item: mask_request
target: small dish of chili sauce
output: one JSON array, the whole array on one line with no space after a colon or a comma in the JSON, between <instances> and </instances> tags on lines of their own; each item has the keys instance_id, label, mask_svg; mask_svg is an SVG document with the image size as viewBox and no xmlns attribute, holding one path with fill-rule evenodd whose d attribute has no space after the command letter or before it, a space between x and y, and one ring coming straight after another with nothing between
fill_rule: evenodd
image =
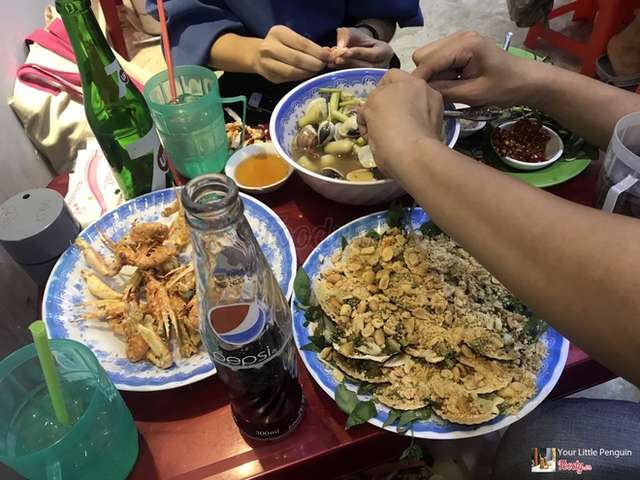
<instances>
[{"instance_id":1,"label":"small dish of chili sauce","mask_svg":"<svg viewBox=\"0 0 640 480\"><path fill-rule=\"evenodd\" d=\"M519 170L534 170L546 167L559 159L563 151L563 143L559 136L552 130L539 122L524 118L518 120L504 123L494 130L491 135L491 143L498 156L508 165Z\"/></svg>"}]
</instances>

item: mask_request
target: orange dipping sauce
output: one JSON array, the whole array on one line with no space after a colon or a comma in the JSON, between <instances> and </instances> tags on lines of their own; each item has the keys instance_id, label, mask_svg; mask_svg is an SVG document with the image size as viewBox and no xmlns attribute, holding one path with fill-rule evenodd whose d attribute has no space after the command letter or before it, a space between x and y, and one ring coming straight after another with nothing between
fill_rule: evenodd
<instances>
[{"instance_id":1,"label":"orange dipping sauce","mask_svg":"<svg viewBox=\"0 0 640 480\"><path fill-rule=\"evenodd\" d=\"M283 158L276 154L268 153L261 153L250 156L239 162L235 169L234 175L238 184L248 187L264 187L279 182L287 176L289 168L287 163Z\"/></svg>"}]
</instances>

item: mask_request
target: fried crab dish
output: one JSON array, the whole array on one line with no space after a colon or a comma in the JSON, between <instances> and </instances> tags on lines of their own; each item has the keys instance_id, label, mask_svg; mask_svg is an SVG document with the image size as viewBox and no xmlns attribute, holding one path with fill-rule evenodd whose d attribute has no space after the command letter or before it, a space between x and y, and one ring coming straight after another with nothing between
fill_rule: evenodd
<instances>
[{"instance_id":1,"label":"fried crab dish","mask_svg":"<svg viewBox=\"0 0 640 480\"><path fill-rule=\"evenodd\" d=\"M78 237L74 243L82 252L88 268L82 270L81 274L89 291L96 299L76 305L82 315L74 321L105 320L112 331L123 338L126 357L130 362L147 361L165 370L174 364L174 354L185 358L197 353L201 340L198 328L198 306L195 291L195 276L193 262L181 265L178 256L190 244L190 233L185 223L178 192L176 192L176 200L162 212L164 217L175 216L170 226L157 222L134 224L128 233L116 241L100 230L102 240L113 256L110 260L100 255L85 239ZM117 277L129 278L122 292L117 291L106 283L102 278ZM131 274L125 276L123 271L126 267Z\"/></svg>"},{"instance_id":2,"label":"fried crab dish","mask_svg":"<svg viewBox=\"0 0 640 480\"><path fill-rule=\"evenodd\" d=\"M234 121L225 124L227 138L228 148L230 151L234 151L242 147L258 143L269 142L269 136L268 127L261 125L253 126L245 125L244 130L244 143L242 142L243 124L242 119L236 112L229 108L225 108L225 110Z\"/></svg>"},{"instance_id":3,"label":"fried crab dish","mask_svg":"<svg viewBox=\"0 0 640 480\"><path fill-rule=\"evenodd\" d=\"M396 410L413 410L430 408L441 418L457 424L471 425L484 423L501 414L517 414L522 405L536 393L536 376L547 354L546 345L539 339L544 330L532 331L530 314L501 283L464 250L445 234L425 235L413 230L406 232L394 228L381 235L376 232L349 241L343 240L343 250L334 252L329 265L312 284L313 297L322 311L319 321L310 323L312 341L320 339L320 357L326 365L339 369L338 377L345 375L366 387L373 400Z\"/></svg>"}]
</instances>

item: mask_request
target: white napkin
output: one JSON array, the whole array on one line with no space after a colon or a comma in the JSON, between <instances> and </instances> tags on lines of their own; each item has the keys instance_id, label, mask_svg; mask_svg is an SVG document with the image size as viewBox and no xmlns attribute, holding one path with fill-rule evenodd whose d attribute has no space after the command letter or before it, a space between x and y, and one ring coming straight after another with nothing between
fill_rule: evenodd
<instances>
[{"instance_id":1,"label":"white napkin","mask_svg":"<svg viewBox=\"0 0 640 480\"><path fill-rule=\"evenodd\" d=\"M103 215L124 202L124 198L114 177L110 167L96 139L88 139L87 148L78 152L74 172L70 174L68 191L65 200L74 215L81 224L84 229Z\"/></svg>"}]
</instances>

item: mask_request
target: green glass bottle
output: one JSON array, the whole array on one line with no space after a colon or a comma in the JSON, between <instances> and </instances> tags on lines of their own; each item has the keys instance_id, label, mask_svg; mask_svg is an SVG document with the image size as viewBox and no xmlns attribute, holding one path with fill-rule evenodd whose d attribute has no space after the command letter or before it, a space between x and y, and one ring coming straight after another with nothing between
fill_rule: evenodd
<instances>
[{"instance_id":1,"label":"green glass bottle","mask_svg":"<svg viewBox=\"0 0 640 480\"><path fill-rule=\"evenodd\" d=\"M100 28L91 7L91 0L55 0L56 9L61 16L72 45L81 77L86 115L89 125L98 141L110 165L124 196L127 200L148 192L167 187L171 178L167 158L161 145L144 97L119 64Z\"/></svg>"}]
</instances>

